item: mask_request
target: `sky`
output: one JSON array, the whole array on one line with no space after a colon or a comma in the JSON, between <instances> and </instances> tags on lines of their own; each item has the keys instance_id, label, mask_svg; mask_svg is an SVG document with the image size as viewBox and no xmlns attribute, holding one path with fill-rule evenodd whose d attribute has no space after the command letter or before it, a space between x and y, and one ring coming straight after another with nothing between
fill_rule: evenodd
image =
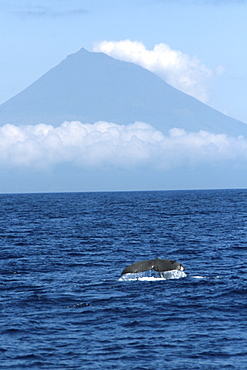
<instances>
[{"instance_id":1,"label":"sky","mask_svg":"<svg viewBox=\"0 0 247 370\"><path fill-rule=\"evenodd\" d=\"M83 47L90 51L97 50L95 45L105 42L117 42L128 40L142 44L145 51L152 51L160 45L184 57L185 68L183 72L188 72L189 64L194 64L194 89L198 82L198 92L197 97L216 109L231 116L247 123L247 113L245 99L247 92L247 52L246 48L247 30L246 18L247 10L247 1L243 0L120 0L56 0L52 1L44 0L7 0L0 0L0 19L1 29L0 48L1 52L0 65L0 103L2 103L22 90L67 56ZM177 73L171 66L167 73L167 82L172 83L172 74ZM193 88L184 91L194 94ZM183 89L182 82L175 87Z\"/></svg>"},{"instance_id":2,"label":"sky","mask_svg":"<svg viewBox=\"0 0 247 370\"><path fill-rule=\"evenodd\" d=\"M62 0L26 0L0 0L0 19L1 29L0 48L1 52L0 65L0 104L17 94L66 57L83 47L90 51L101 51L118 59L134 62L150 70L175 87L193 96L214 108L232 117L247 123L246 97L247 93L247 51L246 47L247 33L247 0ZM107 168L106 172L111 170L120 171L123 179L128 169L139 173L136 179L144 176L144 168L147 164L156 170L155 175L180 168L180 174L184 164L196 167L199 175L204 167L213 166L213 172L217 172L218 165L230 163L235 176L239 168L245 170L247 143L241 138L233 138L207 133L189 133L173 130L167 137L144 123L132 123L121 128L113 123L102 122L89 126L85 123L66 123L59 128L43 125L20 128L13 126L6 126L0 129L0 165L7 179L0 191L6 191L13 175L11 171L20 171L28 169L39 176L45 171L47 182L53 169L65 163L94 172ZM178 177L174 176L174 182L168 181L164 186L161 180L157 188L208 187L225 187L219 182L212 183L194 182L178 185ZM227 186L244 187L246 182L242 177L240 182L229 181ZM146 185L138 185L137 188L149 188L153 185L146 180ZM87 185L87 190L102 190L91 185ZM225 170L227 179L232 178L231 173ZM116 176L114 187L119 189ZM52 186L40 190L57 189ZM111 190L109 184L101 187ZM65 186L58 190L67 190ZM100 134L100 140L95 140Z\"/></svg>"}]
</instances>

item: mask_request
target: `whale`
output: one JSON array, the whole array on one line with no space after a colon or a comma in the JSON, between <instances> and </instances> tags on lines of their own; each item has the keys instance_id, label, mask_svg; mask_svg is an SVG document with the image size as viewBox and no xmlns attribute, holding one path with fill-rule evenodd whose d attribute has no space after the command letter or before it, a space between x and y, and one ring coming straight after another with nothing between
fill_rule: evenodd
<instances>
[{"instance_id":1,"label":"whale","mask_svg":"<svg viewBox=\"0 0 247 370\"><path fill-rule=\"evenodd\" d=\"M129 273L136 273L143 272L151 270L158 272L162 277L162 273L168 271L177 270L184 271L185 267L180 263L176 261L169 259L163 259L155 258L157 259L149 260L145 260L133 263L134 264L129 265L122 271L121 275L123 275Z\"/></svg>"}]
</instances>

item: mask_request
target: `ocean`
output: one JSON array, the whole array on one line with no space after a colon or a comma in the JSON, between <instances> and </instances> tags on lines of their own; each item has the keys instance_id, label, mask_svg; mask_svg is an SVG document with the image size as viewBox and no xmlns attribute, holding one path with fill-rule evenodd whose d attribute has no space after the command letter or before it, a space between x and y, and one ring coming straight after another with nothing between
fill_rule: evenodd
<instances>
[{"instance_id":1,"label":"ocean","mask_svg":"<svg viewBox=\"0 0 247 370\"><path fill-rule=\"evenodd\" d=\"M1 278L0 323L0 369L141 369L247 369L247 190L208 190L204 191L173 191L26 194L0 194L0 274ZM121 279L121 273L126 266L140 260L153 259L157 257L176 260L185 266L185 274L159 278L149 272Z\"/></svg>"}]
</instances>

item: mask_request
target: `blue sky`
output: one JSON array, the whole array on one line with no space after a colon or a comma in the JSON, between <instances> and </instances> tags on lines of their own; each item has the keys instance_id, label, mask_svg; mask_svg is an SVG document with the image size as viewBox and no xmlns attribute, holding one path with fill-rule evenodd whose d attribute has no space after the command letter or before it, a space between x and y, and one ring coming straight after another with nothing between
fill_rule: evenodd
<instances>
[{"instance_id":1,"label":"blue sky","mask_svg":"<svg viewBox=\"0 0 247 370\"><path fill-rule=\"evenodd\" d=\"M83 47L90 51L102 51L116 58L136 63L152 71L172 85L222 112L247 123L246 97L247 93L247 51L246 47L247 33L247 0L59 0L22 0L0 0L0 21L1 27L0 50L0 103L4 102L25 88L69 55ZM0 192L110 190L129 190L246 187L247 139L202 132L194 133L184 132L174 128L167 137L144 123L130 123L120 127L114 123L101 122L92 125L71 122L57 128L47 125L21 127L6 125L0 129L0 163L1 169Z\"/></svg>"},{"instance_id":2,"label":"blue sky","mask_svg":"<svg viewBox=\"0 0 247 370\"><path fill-rule=\"evenodd\" d=\"M206 98L204 101L211 106L235 118L247 122L246 96L247 92L247 61L246 53L247 25L246 21L247 7L247 1L243 0L143 0L54 0L38 0L32 1L0 0L0 9L1 37L0 42L1 57L0 64L0 78L1 82L0 97L0 103L2 103L23 89L67 56L84 47L92 52L95 44L104 41L113 41L118 42L126 39L142 43L147 50L152 50L158 44L166 44L173 50L180 52L190 58L195 58L211 72L201 81L199 76L198 87L202 82Z\"/></svg>"}]
</instances>

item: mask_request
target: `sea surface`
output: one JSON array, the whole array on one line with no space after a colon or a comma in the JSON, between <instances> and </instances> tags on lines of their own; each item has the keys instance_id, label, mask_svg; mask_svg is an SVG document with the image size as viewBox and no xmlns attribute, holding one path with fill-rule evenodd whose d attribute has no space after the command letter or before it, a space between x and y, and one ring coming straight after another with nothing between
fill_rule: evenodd
<instances>
[{"instance_id":1,"label":"sea surface","mask_svg":"<svg viewBox=\"0 0 247 370\"><path fill-rule=\"evenodd\" d=\"M212 190L208 191L178 191L36 194L4 194L0 195L0 360L0 369L141 369L247 369L247 190ZM168 279L161 279L150 273L141 273L132 277L121 276L122 269L139 260L153 259L157 257L173 259L185 265L187 275L170 275Z\"/></svg>"}]
</instances>

